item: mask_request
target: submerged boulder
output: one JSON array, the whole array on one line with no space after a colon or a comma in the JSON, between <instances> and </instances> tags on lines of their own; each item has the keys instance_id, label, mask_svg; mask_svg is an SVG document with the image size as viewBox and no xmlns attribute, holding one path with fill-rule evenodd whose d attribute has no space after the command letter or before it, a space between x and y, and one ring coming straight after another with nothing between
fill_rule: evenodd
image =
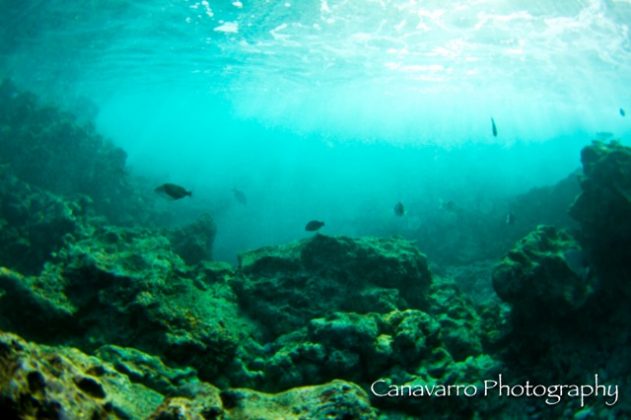
<instances>
[{"instance_id":1,"label":"submerged boulder","mask_svg":"<svg viewBox=\"0 0 631 420\"><path fill-rule=\"evenodd\" d=\"M369 312L387 312L394 309L419 308L426 306L428 288L431 282L431 276L425 256L409 241L398 239L332 237L317 235L310 239L282 246L267 247L241 255L239 259L240 270L235 280L235 290L245 311L261 323L265 331L274 335L279 335L304 326L310 320L336 311Z\"/></svg>"},{"instance_id":2,"label":"submerged boulder","mask_svg":"<svg viewBox=\"0 0 631 420\"><path fill-rule=\"evenodd\" d=\"M581 308L594 292L593 280L588 268L586 258L577 242L568 233L549 226L542 225L519 241L503 260L497 265L493 273L493 285L498 296L513 307L513 311L523 317L557 317L566 315Z\"/></svg>"}]
</instances>

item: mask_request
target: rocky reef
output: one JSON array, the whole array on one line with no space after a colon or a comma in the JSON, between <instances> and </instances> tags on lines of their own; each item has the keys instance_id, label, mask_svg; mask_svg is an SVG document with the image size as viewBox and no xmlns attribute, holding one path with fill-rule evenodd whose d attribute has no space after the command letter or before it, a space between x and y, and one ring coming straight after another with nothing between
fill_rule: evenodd
<instances>
[{"instance_id":1,"label":"rocky reef","mask_svg":"<svg viewBox=\"0 0 631 420\"><path fill-rule=\"evenodd\" d=\"M162 355L177 363L184 362L199 367L201 376L210 377L233 358L239 334L230 332L241 330L230 320L236 320L236 305L229 299L230 289L222 290L221 282L225 269L210 262L197 272L189 269L179 256L172 251L169 239L145 229L105 226L94 228L90 235L72 242L58 251L39 277L24 277L7 271L0 279L7 293L0 301L20 302L19 307L12 303L0 306L0 313L6 324L2 326L36 340L55 340L92 350L101 345L112 344L131 346ZM196 363L191 358L192 354L199 358ZM212 284L209 278L218 280Z\"/></svg>"},{"instance_id":2,"label":"rocky reef","mask_svg":"<svg viewBox=\"0 0 631 420\"><path fill-rule=\"evenodd\" d=\"M542 225L519 241L498 266L493 274L493 285L499 297L513 306L513 316L524 318L543 317L550 320L574 315L584 305L594 292L594 282L579 244L567 232ZM545 311L533 311L534 306Z\"/></svg>"},{"instance_id":3,"label":"rocky reef","mask_svg":"<svg viewBox=\"0 0 631 420\"><path fill-rule=\"evenodd\" d=\"M337 311L348 311L360 313L389 311L398 308L424 308L431 277L425 256L412 244L403 240L364 238L356 240L343 237L335 238L317 234L313 239L283 246L263 248L240 256L240 275L235 283L235 289L243 306L249 315L260 321L262 329L274 336L288 332L307 323L311 319Z\"/></svg>"},{"instance_id":4,"label":"rocky reef","mask_svg":"<svg viewBox=\"0 0 631 420\"><path fill-rule=\"evenodd\" d=\"M590 262L601 278L610 295L616 296L621 293L628 298L631 293L631 149L617 142L605 143L595 141L592 145L583 149L581 155L584 173L581 182L581 193L572 206L570 213L581 224L580 239L589 256Z\"/></svg>"},{"instance_id":5,"label":"rocky reef","mask_svg":"<svg viewBox=\"0 0 631 420\"><path fill-rule=\"evenodd\" d=\"M179 410L200 410L197 393L191 401L189 383L203 381L224 387L244 386L280 394L263 398L253 390L219 395L224 407L242 410L272 410L280 400L311 398L301 387L312 385L335 401L324 404L319 396L301 410L357 412L367 419L375 414L371 399L359 386L334 381L351 381L366 389L377 379L401 384L416 381L473 381L498 369L498 362L485 352L484 323L473 304L453 284L441 278L433 282L424 256L407 241L396 239L315 237L299 243L243 254L238 271L224 264L208 262L194 266L186 265L172 250L168 238L143 229L95 226L88 237L67 243L46 266L40 276L25 276L5 268L0 277L0 319L2 327L41 342L77 347L113 365L116 372L162 396L177 395L161 403L159 410L168 413ZM405 402L387 410L439 412L447 407ZM323 287L309 287L296 282L319 278ZM259 295L268 311L250 305ZM314 294L300 300L292 297L300 291ZM274 290L265 303L261 290ZM327 284L338 296L325 297ZM262 407L247 402L251 398L270 406Z\"/></svg>"},{"instance_id":6,"label":"rocky reef","mask_svg":"<svg viewBox=\"0 0 631 420\"><path fill-rule=\"evenodd\" d=\"M61 247L66 236L77 233L81 229L83 217L89 204L86 200L80 198L73 200L67 200L34 186L28 184L20 180L10 173L5 168L0 185L0 265L21 271L26 274L38 274L52 253Z\"/></svg>"},{"instance_id":7,"label":"rocky reef","mask_svg":"<svg viewBox=\"0 0 631 420\"><path fill-rule=\"evenodd\" d=\"M549 383L562 377L568 383L588 383L595 373L624 389L630 386L631 364L627 355L631 338L631 311L628 304L629 278L631 263L629 252L631 242L629 188L631 184L631 149L616 142L607 144L597 141L582 150L583 174L581 178L581 192L570 209L570 215L576 219L580 228L572 233L549 226L540 226L517 243L513 249L497 266L493 274L493 285L499 297L510 305L510 314L502 348L502 358L517 374ZM565 409L567 414L573 408L583 416L604 417L612 415L608 408L593 406L579 410L574 401ZM621 401L612 411L623 417L631 413L630 401Z\"/></svg>"},{"instance_id":8,"label":"rocky reef","mask_svg":"<svg viewBox=\"0 0 631 420\"><path fill-rule=\"evenodd\" d=\"M501 374L513 383L585 383L594 373L623 389L631 384L629 309L629 224L630 149L616 143L596 143L584 149L581 193L571 209L578 230L568 230L564 215L540 219L563 226L540 226L525 232L487 277L487 262L450 269L433 266L413 242L400 238L314 236L298 242L262 248L241 254L238 266L211 260L216 227L211 216L204 216L192 224L168 230L151 224L134 213L138 200L125 200L136 181L125 173L123 152L61 112L38 105L36 100L5 82L0 90L0 106L8 113L0 115L0 145L8 151L0 167L0 330L0 396L1 418L301 419L310 418L484 418L625 417L631 414L628 400L609 407L592 398L582 405L573 397L551 406L539 398L509 398L474 396L382 395L386 391L466 386L482 389L482 383ZM29 155L43 153L52 177L30 173ZM476 291L462 290L484 284L497 295L473 300ZM558 208L564 208L575 178L570 178ZM70 154L61 154L54 141L62 137ZM81 166L64 165L62 157L82 160ZM549 197L556 194L546 190L528 195ZM127 216L112 216L124 209Z\"/></svg>"},{"instance_id":9,"label":"rocky reef","mask_svg":"<svg viewBox=\"0 0 631 420\"><path fill-rule=\"evenodd\" d=\"M245 389L220 389L166 367L152 357L134 350L116 349L113 364L95 356L89 356L74 348L42 346L27 342L12 334L0 333L0 415L4 418L40 418L61 419L65 418L152 419L203 419L278 418L296 419L305 418L338 418L377 419L376 413L370 404L367 393L356 385L341 380L313 387L303 387L273 395ZM179 376L182 386L167 393L164 387ZM143 380L143 373L150 366L151 381Z\"/></svg>"}]
</instances>

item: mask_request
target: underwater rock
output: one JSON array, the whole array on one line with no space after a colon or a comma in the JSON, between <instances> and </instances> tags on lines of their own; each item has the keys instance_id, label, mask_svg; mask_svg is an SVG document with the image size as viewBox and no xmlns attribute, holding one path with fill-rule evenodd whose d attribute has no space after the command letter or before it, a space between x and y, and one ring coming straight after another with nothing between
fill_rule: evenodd
<instances>
[{"instance_id":1,"label":"underwater rock","mask_svg":"<svg viewBox=\"0 0 631 420\"><path fill-rule=\"evenodd\" d=\"M581 182L582 191L570 209L570 214L579 222L581 229L581 243L589 253L590 261L604 282L609 294L615 295L621 292L627 296L631 295L631 148L616 142L605 143L596 141L581 151L581 159L583 166L583 176Z\"/></svg>"},{"instance_id":2,"label":"underwater rock","mask_svg":"<svg viewBox=\"0 0 631 420\"><path fill-rule=\"evenodd\" d=\"M162 395L142 385L133 383L124 375L117 372L108 364L72 348L41 346L27 342L12 334L0 332L0 412L3 418L49 418L53 419L106 418L142 418L156 409L163 399Z\"/></svg>"},{"instance_id":3,"label":"underwater rock","mask_svg":"<svg viewBox=\"0 0 631 420\"><path fill-rule=\"evenodd\" d=\"M276 394L270 394L248 389L226 389L219 393L213 388L198 392L193 398L179 397L167 398L159 408L151 415L150 419L158 420L179 419L212 419L216 418L233 419L323 419L327 418L368 420L377 418L376 412L371 406L367 393L354 383L337 380L321 385L300 387Z\"/></svg>"},{"instance_id":4,"label":"underwater rock","mask_svg":"<svg viewBox=\"0 0 631 420\"><path fill-rule=\"evenodd\" d=\"M133 348L125 348L113 345L106 345L101 347L96 351L95 355L104 361L111 363L114 368L119 372L129 377L133 382L142 384L164 395L181 395L189 386L194 386L197 381L197 373L194 369L189 367L183 368L175 368L166 366L160 358L142 352Z\"/></svg>"},{"instance_id":5,"label":"underwater rock","mask_svg":"<svg viewBox=\"0 0 631 420\"><path fill-rule=\"evenodd\" d=\"M594 283L586 266L576 267L569 256L581 252L580 245L568 234L553 227L542 225L525 237L521 239L502 261L498 264L493 273L493 285L499 297L512 306L515 315L528 318L544 317L549 318L565 316L580 309L594 293Z\"/></svg>"},{"instance_id":6,"label":"underwater rock","mask_svg":"<svg viewBox=\"0 0 631 420\"><path fill-rule=\"evenodd\" d=\"M483 342L486 338L483 329L483 322L474 303L462 290L468 286L463 285L462 289L453 281L439 277L435 277L430 290L430 302L429 311L440 325L440 341L451 357L458 362L471 356L475 356L483 352Z\"/></svg>"},{"instance_id":7,"label":"underwater rock","mask_svg":"<svg viewBox=\"0 0 631 420\"><path fill-rule=\"evenodd\" d=\"M11 173L26 183L65 197L80 195L89 196L94 201L94 209L119 223L146 217L147 200L134 186L126 173L126 153L96 133L92 125L79 123L77 117L51 106L41 104L35 95L20 91L7 79L0 83L0 149L2 153L2 165L6 165Z\"/></svg>"},{"instance_id":8,"label":"underwater rock","mask_svg":"<svg viewBox=\"0 0 631 420\"><path fill-rule=\"evenodd\" d=\"M234 358L240 336L248 334L250 330L238 315L237 300L227 283L218 279L227 275L223 266L211 282L204 278L214 271L214 265L205 266L202 271L191 271L171 249L168 239L145 229L118 228L105 225L93 228L89 235L66 245L47 266L39 277L17 281L15 275L0 277L0 284L9 285L3 298L8 302L26 302L21 306L9 305L10 311L1 311L4 326L31 339L64 341L89 351L106 344L133 347L158 355L175 364L195 367L202 378L214 378L222 370L228 369L230 361ZM50 325L50 319L62 319L62 323Z\"/></svg>"},{"instance_id":9,"label":"underwater rock","mask_svg":"<svg viewBox=\"0 0 631 420\"><path fill-rule=\"evenodd\" d=\"M576 170L554 185L534 188L515 197L511 202L509 206L515 214L515 221L511 229L507 229L506 237L501 240L507 244L507 249L511 248L513 244L538 226L543 224L567 229L575 229L577 225L576 221L571 218L569 214L570 207L580 193L580 172Z\"/></svg>"},{"instance_id":10,"label":"underwater rock","mask_svg":"<svg viewBox=\"0 0 631 420\"><path fill-rule=\"evenodd\" d=\"M154 420L191 420L214 419L227 419L231 418L223 408L219 389L205 383L203 388L197 391L194 397L178 396L173 396L166 398L156 411L151 414L147 419Z\"/></svg>"},{"instance_id":11,"label":"underwater rock","mask_svg":"<svg viewBox=\"0 0 631 420\"><path fill-rule=\"evenodd\" d=\"M0 181L0 265L19 271L25 274L38 274L53 252L57 250L62 246L65 236L79 231L88 206L88 201L80 199L72 201L66 200L33 186L26 184L10 174L4 174Z\"/></svg>"},{"instance_id":12,"label":"underwater rock","mask_svg":"<svg viewBox=\"0 0 631 420\"><path fill-rule=\"evenodd\" d=\"M277 394L268 394L248 389L226 389L222 391L207 383L192 380L188 385L163 394L142 383L134 369L122 374L110 364L73 348L44 346L27 342L15 335L0 331L0 412L4 418L140 418L163 419L240 418L341 418L376 419L376 412L371 406L367 393L355 384L338 380L321 385L297 388ZM110 348L103 351L115 357L124 356L126 363L131 359L124 355L131 355L135 365L144 364L143 372L155 378L165 372L162 364L150 357L143 363L144 354L130 349Z\"/></svg>"},{"instance_id":13,"label":"underwater rock","mask_svg":"<svg viewBox=\"0 0 631 420\"><path fill-rule=\"evenodd\" d=\"M243 419L247 418L268 419L349 419L368 420L377 418L376 411L371 407L368 395L365 391L355 384L339 380L336 380L326 384L315 386L306 386L271 395L247 389L234 389L223 391L221 397L227 414L226 418Z\"/></svg>"},{"instance_id":14,"label":"underwater rock","mask_svg":"<svg viewBox=\"0 0 631 420\"><path fill-rule=\"evenodd\" d=\"M210 215L204 215L192 224L176 229L172 230L167 233L174 250L187 264L192 265L197 264L204 260L210 260L212 257L212 248L216 232L216 225Z\"/></svg>"},{"instance_id":15,"label":"underwater rock","mask_svg":"<svg viewBox=\"0 0 631 420\"><path fill-rule=\"evenodd\" d=\"M0 266L0 328L18 332L31 337L36 337L43 340L58 342L69 334L77 333L73 319L76 309L65 297L60 285L51 285L37 277L25 276Z\"/></svg>"},{"instance_id":16,"label":"underwater rock","mask_svg":"<svg viewBox=\"0 0 631 420\"><path fill-rule=\"evenodd\" d=\"M393 304L401 308L422 308L426 305L427 291L431 282L431 276L425 256L410 242L400 239L330 237L316 234L313 238L287 245L262 248L239 256L240 269L234 283L234 288L239 297L242 309L259 322L263 329L274 336L286 333L303 326L311 319L336 311L368 312L390 310ZM391 294L385 304L380 295L382 290ZM378 289L380 293L371 293L370 289Z\"/></svg>"},{"instance_id":17,"label":"underwater rock","mask_svg":"<svg viewBox=\"0 0 631 420\"><path fill-rule=\"evenodd\" d=\"M249 368L262 370L264 380L256 386L269 391L276 391L306 384L322 383L337 378L353 381L367 388L375 378L387 378L394 372L406 372L413 377L420 369L429 371L436 377L449 376L456 363L481 354L481 346L478 332L455 328L451 331L452 324L457 325L457 319L447 323L440 317L415 309L408 309L384 314L369 313L363 314L337 312L324 317L312 319L306 327L280 337L268 346L266 351L252 361ZM462 339L453 337L462 333Z\"/></svg>"}]
</instances>

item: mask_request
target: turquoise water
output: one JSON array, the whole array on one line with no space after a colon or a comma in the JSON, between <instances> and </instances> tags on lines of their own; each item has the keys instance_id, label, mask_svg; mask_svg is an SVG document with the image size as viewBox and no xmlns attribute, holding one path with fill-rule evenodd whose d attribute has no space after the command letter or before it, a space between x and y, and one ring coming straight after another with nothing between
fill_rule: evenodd
<instances>
[{"instance_id":1,"label":"turquoise water","mask_svg":"<svg viewBox=\"0 0 631 420\"><path fill-rule=\"evenodd\" d=\"M433 222L442 202L452 200L462 207L503 220L509 198L532 187L553 184L579 167L579 150L603 132L628 140L631 125L618 109L631 110L631 48L628 24L631 19L631 3L622 0L557 2L541 1L350 1L105 1L70 2L58 1L7 2L0 23L0 74L73 111L95 119L97 129L128 153L129 170L156 183L175 182L192 190L194 199L169 206L182 219L208 210L218 223L215 257L230 261L243 250L305 237L304 222L315 218L326 221L326 233L355 235L393 233L414 238L416 231ZM393 220L392 207L400 199L407 207L407 218ZM231 188L242 190L247 196L247 207L235 202ZM491 132L491 117L497 123L497 138Z\"/></svg>"},{"instance_id":2,"label":"turquoise water","mask_svg":"<svg viewBox=\"0 0 631 420\"><path fill-rule=\"evenodd\" d=\"M630 418L631 270L631 0L526 1L522 0L201 0L0 0L0 418L311 418L315 419L518 418ZM503 377L516 394L440 396L435 387L466 387L475 391ZM606 383L616 394L586 397L582 389ZM533 383L557 402L522 392ZM411 385L426 395L394 395Z\"/></svg>"}]
</instances>

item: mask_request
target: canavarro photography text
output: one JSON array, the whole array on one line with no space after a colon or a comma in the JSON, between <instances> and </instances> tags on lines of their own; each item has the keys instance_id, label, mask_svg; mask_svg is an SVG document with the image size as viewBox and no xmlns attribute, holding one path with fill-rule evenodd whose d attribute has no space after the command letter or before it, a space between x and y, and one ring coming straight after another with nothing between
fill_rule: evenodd
<instances>
[{"instance_id":1,"label":"canavarro photography text","mask_svg":"<svg viewBox=\"0 0 631 420\"><path fill-rule=\"evenodd\" d=\"M549 385L533 384L527 381L521 384L506 384L501 373L497 378L484 380L481 385L469 384L454 384L450 385L438 384L406 384L402 385L392 384L383 379L378 379L371 384L370 390L375 397L390 398L407 398L486 397L490 396L516 398L524 397L541 398L549 405L555 405L559 403L565 398L579 398L581 407L585 406L585 400L590 397L603 399L606 406L613 406L618 402L619 394L619 385L600 384L598 373L594 375L593 382L589 384L553 384Z\"/></svg>"}]
</instances>

